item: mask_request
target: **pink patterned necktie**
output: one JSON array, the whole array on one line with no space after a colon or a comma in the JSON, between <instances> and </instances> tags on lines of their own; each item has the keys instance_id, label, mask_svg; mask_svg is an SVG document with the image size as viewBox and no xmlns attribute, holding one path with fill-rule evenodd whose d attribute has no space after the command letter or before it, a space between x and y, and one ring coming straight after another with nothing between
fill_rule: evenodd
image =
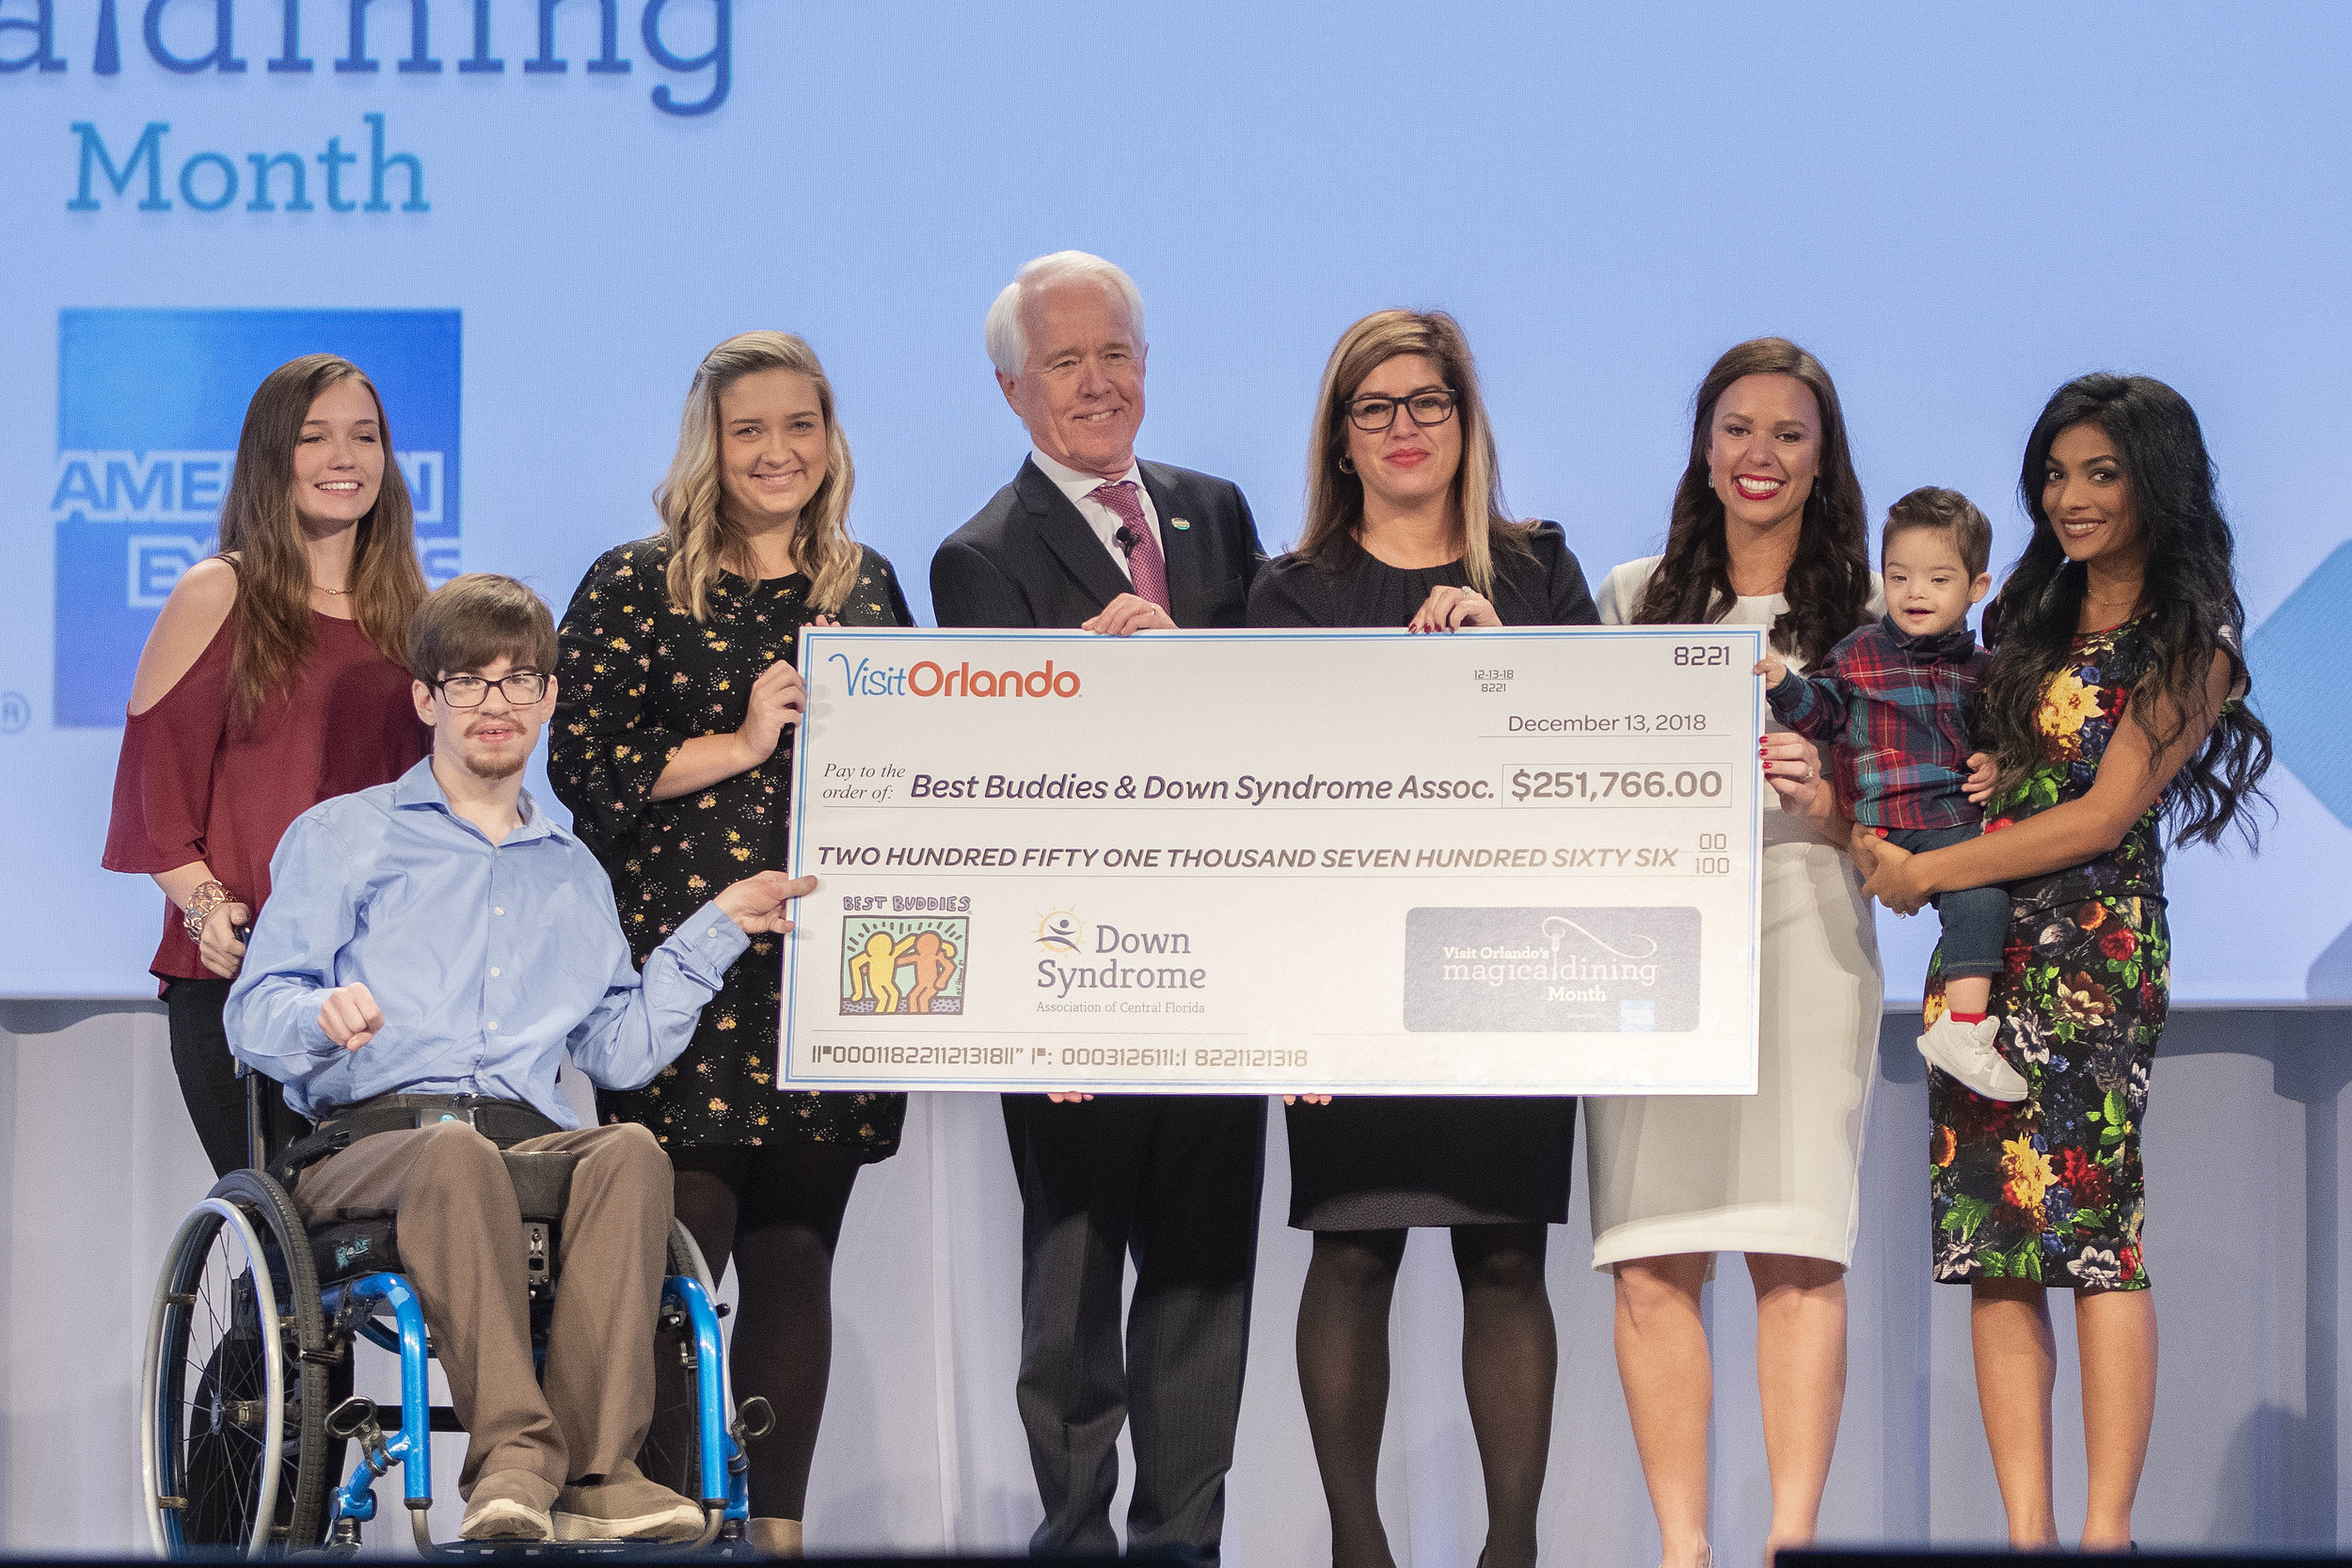
<instances>
[{"instance_id":1,"label":"pink patterned necktie","mask_svg":"<svg viewBox=\"0 0 2352 1568\"><path fill-rule=\"evenodd\" d=\"M1127 555L1135 591L1172 614L1166 578L1165 562L1153 527L1146 520L1132 480L1104 483L1089 493L1089 497L1116 513L1136 542Z\"/></svg>"}]
</instances>

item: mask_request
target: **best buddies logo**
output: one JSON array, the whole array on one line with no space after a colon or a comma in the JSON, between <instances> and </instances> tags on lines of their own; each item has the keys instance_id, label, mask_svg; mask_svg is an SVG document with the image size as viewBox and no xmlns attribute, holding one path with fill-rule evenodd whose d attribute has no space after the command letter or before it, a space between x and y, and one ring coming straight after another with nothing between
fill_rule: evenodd
<instances>
[{"instance_id":1,"label":"best buddies logo","mask_svg":"<svg viewBox=\"0 0 2352 1568\"><path fill-rule=\"evenodd\" d=\"M314 0L307 15L302 0L247 0L242 16L234 0L0 0L0 77L86 71L101 79L124 75L127 64L178 77L245 77L258 57L266 74L315 79L323 74L380 76L388 65L396 75L509 78L511 51L516 76L566 76L593 37L595 56L577 61L585 76L651 74L647 102L660 116L697 117L721 108L731 90L732 0L640 0L626 54L622 0L442 0L437 36L431 0L412 0L372 16L373 0ZM431 210L426 165L420 153L399 148L383 112L365 112L304 148L286 146L281 104L272 96L266 146L188 150L167 121L133 114L71 121L70 212L134 207L140 212L189 211L423 213Z\"/></svg>"},{"instance_id":2,"label":"best buddies logo","mask_svg":"<svg viewBox=\"0 0 2352 1568\"><path fill-rule=\"evenodd\" d=\"M358 363L378 388L414 508L417 548L428 583L437 586L461 571L458 490L460 315L458 311L79 309L60 312L58 448L48 504L56 539L54 722L60 726L120 726L139 654L162 604L183 572L217 548L218 519L246 403L268 372L301 354L331 351Z\"/></svg>"}]
</instances>

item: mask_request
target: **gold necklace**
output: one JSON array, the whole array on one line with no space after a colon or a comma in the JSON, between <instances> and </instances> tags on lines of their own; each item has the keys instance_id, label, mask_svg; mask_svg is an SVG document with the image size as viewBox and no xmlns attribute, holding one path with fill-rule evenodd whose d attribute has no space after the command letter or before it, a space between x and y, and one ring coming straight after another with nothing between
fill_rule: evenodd
<instances>
[{"instance_id":1,"label":"gold necklace","mask_svg":"<svg viewBox=\"0 0 2352 1568\"><path fill-rule=\"evenodd\" d=\"M2086 584L2084 599L2087 610L2096 612L2089 615L2095 625L2087 630L2079 630L2078 635L2095 635L2105 633L2128 623L2142 594L2137 593L2122 600L2101 598L2090 594ZM2117 619L2119 610L2122 614Z\"/></svg>"},{"instance_id":2,"label":"gold necklace","mask_svg":"<svg viewBox=\"0 0 2352 1568\"><path fill-rule=\"evenodd\" d=\"M349 596L353 591L348 589L338 589L313 583L314 591L335 596Z\"/></svg>"}]
</instances>

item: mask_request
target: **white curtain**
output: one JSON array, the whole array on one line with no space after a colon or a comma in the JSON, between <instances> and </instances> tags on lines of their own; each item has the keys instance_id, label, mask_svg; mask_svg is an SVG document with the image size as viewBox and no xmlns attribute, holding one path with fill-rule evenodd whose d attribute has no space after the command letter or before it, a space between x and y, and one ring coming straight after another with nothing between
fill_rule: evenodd
<instances>
[{"instance_id":1,"label":"white curtain","mask_svg":"<svg viewBox=\"0 0 2352 1568\"><path fill-rule=\"evenodd\" d=\"M2338 1326L2346 1166L2340 1118L2352 1069L2352 1012L2235 1011L2176 1014L2159 1059L2148 1140L2150 1261L2163 1328L2164 1370L2137 1535L2147 1544L2338 1545L2352 1532L2352 1470L2338 1461L2347 1419ZM176 1094L160 1009L150 1004L0 1002L0 1121L7 1142L6 1350L0 1365L0 1546L17 1552L143 1548L135 1406L144 1327L161 1252L207 1175ZM1018 1550L1040 1516L1012 1393L1017 1353L1018 1209L994 1097L930 1094L915 1099L902 1152L860 1180L838 1259L833 1388L808 1507L812 1550ZM1973 1395L1964 1291L1928 1283L1924 1085L1901 1020L1890 1020L1866 1161L1863 1240L1851 1277L1850 1382L1822 1531L1831 1542L1995 1542L2001 1516ZM1394 1375L1382 1472L1383 1507L1400 1564L1468 1568L1476 1559L1485 1511L1459 1376L1459 1295L1441 1237L1422 1234L1408 1250L1393 1323ZM1612 1359L1610 1283L1593 1273L1581 1195L1567 1225L1552 1231L1549 1277L1562 1346L1553 1447L1542 1518L1547 1562L1621 1565L1655 1560L1657 1544ZM1288 1164L1274 1116L1248 1390L1228 1507L1226 1560L1239 1568L1292 1568L1327 1559L1327 1528L1296 1387L1292 1338L1309 1243L1284 1225ZM1755 1385L1753 1299L1739 1260L1725 1258L1707 1301L1717 1351L1713 1532L1722 1561L1754 1561L1771 1511ZM2057 1404L2060 1518L2079 1522L2083 1488L2077 1384L2062 1376ZM405 1529L389 1490L371 1544L399 1548ZM454 1479L458 1439L442 1439L436 1466L444 1491ZM2072 1318L2058 1299L2059 1349L2072 1359ZM455 1532L451 1501L435 1513L443 1539Z\"/></svg>"}]
</instances>

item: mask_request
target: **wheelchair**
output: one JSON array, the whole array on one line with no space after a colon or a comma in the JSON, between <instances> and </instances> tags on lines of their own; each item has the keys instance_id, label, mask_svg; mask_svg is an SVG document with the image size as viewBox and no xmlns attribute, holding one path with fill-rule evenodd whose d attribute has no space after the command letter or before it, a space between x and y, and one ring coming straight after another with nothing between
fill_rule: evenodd
<instances>
[{"instance_id":1,"label":"wheelchair","mask_svg":"<svg viewBox=\"0 0 2352 1568\"><path fill-rule=\"evenodd\" d=\"M273 1081L246 1075L247 1139L253 1166L224 1176L182 1224L167 1254L150 1316L141 1389L141 1466L152 1547L167 1559L356 1554L377 1507L373 1483L397 1467L417 1549L426 1556L485 1556L520 1543L434 1543L427 1519L434 1498L431 1433L462 1431L452 1408L430 1403L428 1332L420 1300L400 1272L391 1219L359 1217L306 1225L287 1188L263 1167L260 1095ZM643 1457L649 1473L690 1491L705 1512L701 1539L678 1549L741 1556L748 1508L746 1443L764 1434L773 1419L762 1399L729 1405L714 1283L690 1232L674 1221L653 1354L675 1359L684 1378L656 1380L668 1393ZM534 1354L543 1370L555 1286L557 1237L575 1158L567 1153L502 1151L523 1217ZM355 1346L361 1338L399 1356L398 1408L352 1393ZM612 1547L612 1543L532 1543L532 1551ZM358 1456L341 1486L333 1481L353 1448Z\"/></svg>"}]
</instances>

